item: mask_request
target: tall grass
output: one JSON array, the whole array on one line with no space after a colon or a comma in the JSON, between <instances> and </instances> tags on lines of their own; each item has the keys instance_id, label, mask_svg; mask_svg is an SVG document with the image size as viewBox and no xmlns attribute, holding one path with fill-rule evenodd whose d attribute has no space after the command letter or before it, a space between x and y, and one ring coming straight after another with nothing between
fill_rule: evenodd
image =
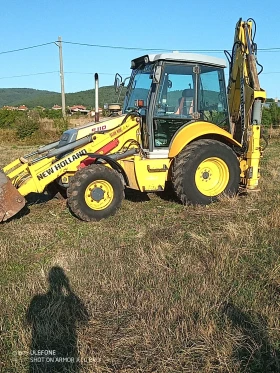
<instances>
[{"instance_id":1,"label":"tall grass","mask_svg":"<svg viewBox=\"0 0 280 373\"><path fill-rule=\"evenodd\" d=\"M189 372L280 372L280 327L279 323L280 283L279 235L280 229L279 139L274 139L267 150L262 165L261 192L229 199L225 198L215 204L205 207L184 207L166 196L161 195L130 193L116 216L96 223L82 223L70 214L64 201L43 202L36 196L29 200L25 214L0 226L1 294L0 320L1 356L0 364L2 372L25 372L29 369L43 368L45 364L30 362L30 350L53 349L75 357L76 364L67 362L62 365L45 365L48 372L62 371L62 367L68 372L156 372L160 373ZM22 154L22 148L4 147L0 162L3 166L10 158Z\"/></svg>"}]
</instances>

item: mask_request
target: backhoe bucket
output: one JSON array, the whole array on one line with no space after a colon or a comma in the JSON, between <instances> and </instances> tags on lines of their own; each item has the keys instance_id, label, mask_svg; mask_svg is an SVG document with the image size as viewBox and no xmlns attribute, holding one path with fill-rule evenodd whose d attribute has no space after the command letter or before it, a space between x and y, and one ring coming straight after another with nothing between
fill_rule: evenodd
<instances>
[{"instance_id":1,"label":"backhoe bucket","mask_svg":"<svg viewBox=\"0 0 280 373\"><path fill-rule=\"evenodd\" d=\"M24 207L25 203L25 198L20 194L12 183L10 179L6 177L5 173L0 172L0 222L6 221L20 211Z\"/></svg>"}]
</instances>

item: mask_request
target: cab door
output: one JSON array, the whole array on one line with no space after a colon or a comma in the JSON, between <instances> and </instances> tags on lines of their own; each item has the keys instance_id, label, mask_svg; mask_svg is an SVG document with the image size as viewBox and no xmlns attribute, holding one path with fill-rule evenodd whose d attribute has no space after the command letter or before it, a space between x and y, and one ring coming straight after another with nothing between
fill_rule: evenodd
<instances>
[{"instance_id":1,"label":"cab door","mask_svg":"<svg viewBox=\"0 0 280 373\"><path fill-rule=\"evenodd\" d=\"M152 112L149 117L151 121L151 134L149 144L149 148L150 152L161 154L164 149L168 150L171 141L177 130L187 123L191 121L196 117L197 109L197 87L198 83L197 72L197 68L196 64L163 62L163 72L159 83L156 89Z\"/></svg>"}]
</instances>

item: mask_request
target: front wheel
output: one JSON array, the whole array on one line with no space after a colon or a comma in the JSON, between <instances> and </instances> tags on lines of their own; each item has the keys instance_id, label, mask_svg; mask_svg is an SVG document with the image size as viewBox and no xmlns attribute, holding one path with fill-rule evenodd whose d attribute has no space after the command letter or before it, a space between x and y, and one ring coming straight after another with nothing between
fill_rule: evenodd
<instances>
[{"instance_id":1,"label":"front wheel","mask_svg":"<svg viewBox=\"0 0 280 373\"><path fill-rule=\"evenodd\" d=\"M174 189L177 195L183 204L197 204L206 205L217 200L220 195L227 195L232 196L237 194L240 181L240 169L239 162L235 154L230 147L216 140L211 140L201 139L185 147L174 159L172 180Z\"/></svg>"},{"instance_id":2,"label":"front wheel","mask_svg":"<svg viewBox=\"0 0 280 373\"><path fill-rule=\"evenodd\" d=\"M76 173L70 180L69 187L67 191L68 205L73 214L82 220L87 221L97 221L115 214L118 208L119 208L124 197L124 187L121 179L116 171L106 166L97 164L89 166L78 171Z\"/></svg>"}]
</instances>

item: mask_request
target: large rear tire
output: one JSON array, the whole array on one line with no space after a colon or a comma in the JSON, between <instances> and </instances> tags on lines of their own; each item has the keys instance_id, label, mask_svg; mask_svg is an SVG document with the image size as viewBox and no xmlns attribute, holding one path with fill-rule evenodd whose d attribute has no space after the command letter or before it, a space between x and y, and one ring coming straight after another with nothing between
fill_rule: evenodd
<instances>
[{"instance_id":1,"label":"large rear tire","mask_svg":"<svg viewBox=\"0 0 280 373\"><path fill-rule=\"evenodd\" d=\"M172 180L174 189L178 197L183 204L197 204L206 205L217 200L222 195L232 196L237 194L239 188L240 178L240 166L236 155L229 146L215 140L201 139L187 146L175 157L173 165Z\"/></svg>"},{"instance_id":2,"label":"large rear tire","mask_svg":"<svg viewBox=\"0 0 280 373\"><path fill-rule=\"evenodd\" d=\"M120 177L116 171L106 166L97 164L89 166L80 170L70 179L69 188L67 189L68 205L73 214L82 220L87 221L97 221L115 214L118 208L119 208L124 197L124 187Z\"/></svg>"}]
</instances>

